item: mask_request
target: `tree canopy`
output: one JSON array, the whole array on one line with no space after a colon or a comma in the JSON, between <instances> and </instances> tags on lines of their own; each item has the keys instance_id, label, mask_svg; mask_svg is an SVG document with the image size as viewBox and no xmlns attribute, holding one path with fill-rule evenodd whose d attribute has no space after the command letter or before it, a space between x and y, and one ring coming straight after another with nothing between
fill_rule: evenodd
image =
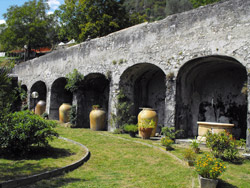
<instances>
[{"instance_id":1,"label":"tree canopy","mask_svg":"<svg viewBox=\"0 0 250 188\"><path fill-rule=\"evenodd\" d=\"M66 38L69 40L74 38L79 41L83 41L89 37L93 38L98 36L100 37L129 26L129 18L123 5L123 0L101 0L103 1L97 0L65 0L65 4L61 5L59 10L54 13L59 17L60 23L61 28L59 34L60 38Z\"/></svg>"},{"instance_id":2,"label":"tree canopy","mask_svg":"<svg viewBox=\"0 0 250 188\"><path fill-rule=\"evenodd\" d=\"M6 14L3 15L6 20L6 28L2 30L0 38L0 42L3 46L5 50L11 50L17 48L22 48L26 45L28 49L41 47L48 46L54 38L52 30L54 30L51 24L53 20L53 16L45 14L49 8L46 0L31 0L26 2L21 6L12 6L8 9Z\"/></svg>"}]
</instances>

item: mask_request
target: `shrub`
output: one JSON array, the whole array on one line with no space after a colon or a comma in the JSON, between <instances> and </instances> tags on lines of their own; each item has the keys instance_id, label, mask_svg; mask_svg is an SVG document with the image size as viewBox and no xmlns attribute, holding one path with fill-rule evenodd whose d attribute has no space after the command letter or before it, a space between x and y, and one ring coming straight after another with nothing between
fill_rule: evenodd
<instances>
[{"instance_id":1,"label":"shrub","mask_svg":"<svg viewBox=\"0 0 250 188\"><path fill-rule=\"evenodd\" d=\"M190 145L193 149L199 148L200 142L199 142L195 139L193 140L192 141Z\"/></svg>"},{"instance_id":2,"label":"shrub","mask_svg":"<svg viewBox=\"0 0 250 188\"><path fill-rule=\"evenodd\" d=\"M184 157L187 161L188 160L194 161L196 158L196 156L193 150L189 148L187 149L185 149L184 153Z\"/></svg>"},{"instance_id":3,"label":"shrub","mask_svg":"<svg viewBox=\"0 0 250 188\"><path fill-rule=\"evenodd\" d=\"M134 133L138 132L138 126L135 124L127 124L125 125L124 126L124 130L127 132L134 132Z\"/></svg>"},{"instance_id":4,"label":"shrub","mask_svg":"<svg viewBox=\"0 0 250 188\"><path fill-rule=\"evenodd\" d=\"M0 148L12 153L16 155L22 155L26 153L30 150L32 146L48 146L48 141L53 139L53 137L58 135L53 128L56 126L56 122L45 120L41 116L36 115L29 111L21 111L19 112L12 113L4 117L4 121L0 125Z\"/></svg>"},{"instance_id":5,"label":"shrub","mask_svg":"<svg viewBox=\"0 0 250 188\"><path fill-rule=\"evenodd\" d=\"M238 152L239 154L235 140L233 138L232 134L225 132L227 131L216 134L212 134L211 132L207 132L206 137L206 143L207 147L211 149L213 155L220 158L231 161L236 160L238 157Z\"/></svg>"},{"instance_id":6,"label":"shrub","mask_svg":"<svg viewBox=\"0 0 250 188\"><path fill-rule=\"evenodd\" d=\"M225 171L226 167L224 163L219 159L215 158L209 154L205 154L205 155L198 158L195 164L195 168L198 174L205 178L214 179L216 179L221 173Z\"/></svg>"},{"instance_id":7,"label":"shrub","mask_svg":"<svg viewBox=\"0 0 250 188\"><path fill-rule=\"evenodd\" d=\"M163 127L161 131L161 132L164 136L168 137L173 140L175 139L177 134L181 132L183 131L181 130L177 130L176 132L174 127Z\"/></svg>"},{"instance_id":8,"label":"shrub","mask_svg":"<svg viewBox=\"0 0 250 188\"><path fill-rule=\"evenodd\" d=\"M161 144L167 148L168 149L173 148L171 147L174 142L173 140L168 137L162 137L161 142Z\"/></svg>"}]
</instances>

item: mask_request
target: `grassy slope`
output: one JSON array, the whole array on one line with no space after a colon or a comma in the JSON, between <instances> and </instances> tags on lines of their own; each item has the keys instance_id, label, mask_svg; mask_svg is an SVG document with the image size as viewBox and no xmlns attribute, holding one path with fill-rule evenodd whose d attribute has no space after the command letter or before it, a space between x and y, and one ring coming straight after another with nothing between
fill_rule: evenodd
<instances>
[{"instance_id":1,"label":"grassy slope","mask_svg":"<svg viewBox=\"0 0 250 188\"><path fill-rule=\"evenodd\" d=\"M148 143L156 146L160 146L159 141L145 140L138 138L131 138L127 135L114 135L107 132L96 132L86 129L74 129L59 127L58 130L62 136L72 139L85 145L91 150L91 157L89 161L79 168L62 176L48 180L44 180L30 186L38 188L55 187L99 187L104 188L121 187L130 188L139 187L148 188L155 187L160 188L173 187L198 187L197 175L193 169L182 165L176 160L159 150L133 142L136 141ZM240 165L227 163L227 171L220 177L220 182L218 187L229 188L233 188L237 187L242 188L247 188L250 184L250 162L249 160ZM170 152L183 160L183 153L184 149L180 146L175 146L175 150ZM123 140L118 138L125 138L128 140Z\"/></svg>"},{"instance_id":2,"label":"grassy slope","mask_svg":"<svg viewBox=\"0 0 250 188\"><path fill-rule=\"evenodd\" d=\"M182 165L178 162L164 153L150 147L124 140L108 136L101 135L100 133L84 129L79 129L59 128L59 131L62 136L70 138L87 146L91 152L91 159L81 167L63 176L49 180L44 180L30 187L100 187L104 188L119 187L158 187L156 188L163 187L192 187L192 182L197 184L198 186L196 173L191 169Z\"/></svg>"}]
</instances>

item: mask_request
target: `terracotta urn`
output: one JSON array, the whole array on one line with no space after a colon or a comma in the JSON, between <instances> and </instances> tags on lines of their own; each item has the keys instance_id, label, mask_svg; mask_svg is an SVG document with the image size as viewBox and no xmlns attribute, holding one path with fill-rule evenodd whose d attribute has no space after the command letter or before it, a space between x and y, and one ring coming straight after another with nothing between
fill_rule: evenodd
<instances>
[{"instance_id":1,"label":"terracotta urn","mask_svg":"<svg viewBox=\"0 0 250 188\"><path fill-rule=\"evenodd\" d=\"M158 118L157 114L155 110L151 108L143 108L141 112L138 115L138 124L139 124L145 120L151 121L152 120L156 123L155 126L155 127L152 131L150 136L155 136L156 131L157 127ZM139 136L141 136L141 132L139 128Z\"/></svg>"},{"instance_id":2,"label":"terracotta urn","mask_svg":"<svg viewBox=\"0 0 250 188\"><path fill-rule=\"evenodd\" d=\"M59 121L63 123L65 123L69 122L70 118L69 118L71 107L72 106L68 103L63 103L59 108Z\"/></svg>"},{"instance_id":3,"label":"terracotta urn","mask_svg":"<svg viewBox=\"0 0 250 188\"><path fill-rule=\"evenodd\" d=\"M97 107L93 108L89 115L90 121L90 129L94 131L104 130L105 128L105 123L106 115L105 111Z\"/></svg>"},{"instance_id":4,"label":"terracotta urn","mask_svg":"<svg viewBox=\"0 0 250 188\"><path fill-rule=\"evenodd\" d=\"M45 112L46 108L46 102L42 100L40 100L36 105L35 110L35 114L40 115L41 115Z\"/></svg>"},{"instance_id":5,"label":"terracotta urn","mask_svg":"<svg viewBox=\"0 0 250 188\"><path fill-rule=\"evenodd\" d=\"M153 128L145 128L139 127L139 132L141 133L141 137L144 139L149 139L153 130Z\"/></svg>"}]
</instances>

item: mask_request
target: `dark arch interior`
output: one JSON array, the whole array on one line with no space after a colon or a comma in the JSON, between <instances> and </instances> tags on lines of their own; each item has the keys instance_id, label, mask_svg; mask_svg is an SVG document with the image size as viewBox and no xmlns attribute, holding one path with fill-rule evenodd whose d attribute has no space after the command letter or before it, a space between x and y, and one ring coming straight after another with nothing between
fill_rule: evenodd
<instances>
[{"instance_id":1,"label":"dark arch interior","mask_svg":"<svg viewBox=\"0 0 250 188\"><path fill-rule=\"evenodd\" d=\"M247 116L247 97L240 92L247 79L246 69L238 62L234 59L228 57L216 56L199 58L186 63L180 70L177 79L176 108L176 128L184 130L185 137L190 137L197 136L198 130L197 121L199 121L229 123L235 124L234 133L236 137L246 138Z\"/></svg>"},{"instance_id":2,"label":"dark arch interior","mask_svg":"<svg viewBox=\"0 0 250 188\"><path fill-rule=\"evenodd\" d=\"M51 92L50 109L50 113L49 115L50 119L59 119L59 108L62 104L63 103L68 103L72 104L72 99L73 97L71 92L65 89L65 85L67 84L66 78L58 78L57 81L56 79L52 85Z\"/></svg>"},{"instance_id":3,"label":"dark arch interior","mask_svg":"<svg viewBox=\"0 0 250 188\"><path fill-rule=\"evenodd\" d=\"M122 74L119 87L124 93L129 100L130 103L131 101L134 105L134 107L131 111L131 115L137 117L141 107L148 107L152 108L156 110L158 115L158 124L163 125L164 123L165 100L166 92L166 87L165 83L166 77L163 71L158 67L152 64L147 63L143 63L139 64L133 66L129 68Z\"/></svg>"},{"instance_id":4,"label":"dark arch interior","mask_svg":"<svg viewBox=\"0 0 250 188\"><path fill-rule=\"evenodd\" d=\"M93 104L94 105L99 105L106 113L106 120L108 116L109 89L109 81L104 75L97 73L93 73L86 76L81 84L81 86L77 94L78 112L78 123L77 123L79 127L89 128L90 127L89 118L89 114L92 109Z\"/></svg>"},{"instance_id":5,"label":"dark arch interior","mask_svg":"<svg viewBox=\"0 0 250 188\"><path fill-rule=\"evenodd\" d=\"M38 101L42 100L46 102L47 89L45 83L41 81L37 81L31 88L30 93L30 109L33 109L35 105ZM34 91L38 92L39 95L37 99L33 99L31 95Z\"/></svg>"}]
</instances>

